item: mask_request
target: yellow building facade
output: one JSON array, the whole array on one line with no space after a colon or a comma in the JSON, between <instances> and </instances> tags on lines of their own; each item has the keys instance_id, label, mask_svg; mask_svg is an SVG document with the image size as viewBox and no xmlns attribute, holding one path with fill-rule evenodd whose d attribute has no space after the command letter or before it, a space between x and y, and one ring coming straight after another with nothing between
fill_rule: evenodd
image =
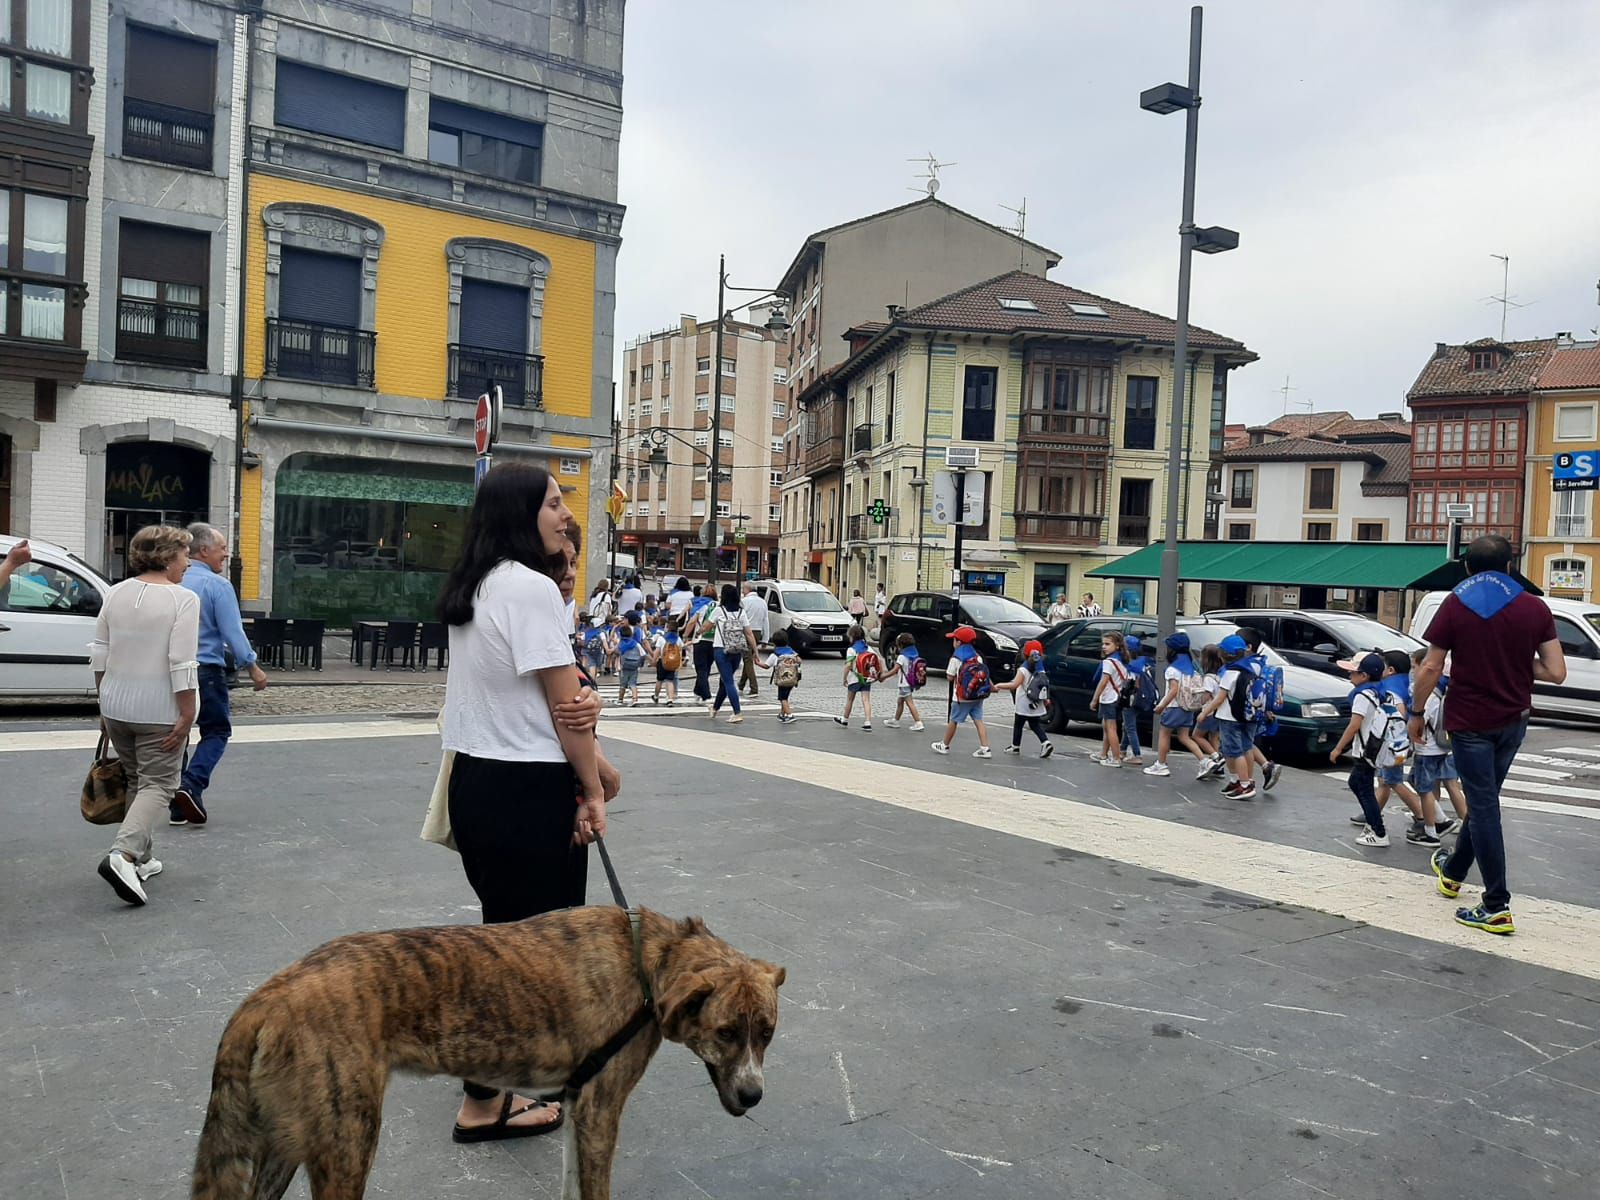
<instances>
[{"instance_id":1,"label":"yellow building facade","mask_svg":"<svg viewBox=\"0 0 1600 1200\"><path fill-rule=\"evenodd\" d=\"M1593 455L1600 461L1600 344L1568 343L1556 347L1529 402L1529 453L1526 485L1523 572L1551 596L1593 602L1599 597L1594 574L1600 564L1600 539L1596 532L1596 492L1591 490L1555 491L1553 478L1556 459L1562 455Z\"/></svg>"}]
</instances>

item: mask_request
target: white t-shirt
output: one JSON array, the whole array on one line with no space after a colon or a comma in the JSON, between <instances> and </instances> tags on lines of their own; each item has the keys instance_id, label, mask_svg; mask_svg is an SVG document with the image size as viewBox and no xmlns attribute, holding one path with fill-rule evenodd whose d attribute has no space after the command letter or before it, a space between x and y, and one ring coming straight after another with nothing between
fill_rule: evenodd
<instances>
[{"instance_id":1,"label":"white t-shirt","mask_svg":"<svg viewBox=\"0 0 1600 1200\"><path fill-rule=\"evenodd\" d=\"M1238 688L1248 687L1248 674L1241 670L1232 670L1217 678L1215 688L1209 689L1214 693L1218 689L1228 692L1228 697L1215 714L1218 720L1238 723L1233 711L1233 698L1239 694Z\"/></svg>"},{"instance_id":2,"label":"white t-shirt","mask_svg":"<svg viewBox=\"0 0 1600 1200\"><path fill-rule=\"evenodd\" d=\"M751 629L751 623L743 609L737 608L730 611L719 604L714 607L714 627L713 646L735 654L741 654L749 651L749 643L744 631Z\"/></svg>"},{"instance_id":3,"label":"white t-shirt","mask_svg":"<svg viewBox=\"0 0 1600 1200\"><path fill-rule=\"evenodd\" d=\"M757 634L759 641L766 642L770 638L770 616L768 606L759 594L752 592L745 596L741 602L741 607L749 626Z\"/></svg>"},{"instance_id":4,"label":"white t-shirt","mask_svg":"<svg viewBox=\"0 0 1600 1200\"><path fill-rule=\"evenodd\" d=\"M1206 701L1202 708L1209 707L1210 701L1214 698L1219 686L1218 677L1212 673L1205 673L1203 677L1203 686L1206 693Z\"/></svg>"},{"instance_id":5,"label":"white t-shirt","mask_svg":"<svg viewBox=\"0 0 1600 1200\"><path fill-rule=\"evenodd\" d=\"M1184 672L1180 671L1174 664L1169 664L1163 674L1164 681L1167 685L1163 695L1163 700L1166 694L1171 692L1171 685L1177 683L1181 688L1181 682L1184 677ZM1173 704L1177 704L1176 695L1173 700Z\"/></svg>"},{"instance_id":6,"label":"white t-shirt","mask_svg":"<svg viewBox=\"0 0 1600 1200\"><path fill-rule=\"evenodd\" d=\"M1429 698L1424 710L1423 739L1418 746L1417 754L1428 756L1442 756L1449 753L1448 749L1439 745L1437 739L1437 731L1441 720L1442 698L1436 690Z\"/></svg>"},{"instance_id":7,"label":"white t-shirt","mask_svg":"<svg viewBox=\"0 0 1600 1200\"><path fill-rule=\"evenodd\" d=\"M688 612L694 598L692 591L685 589L670 592L667 596L666 603L669 614L673 616L682 617Z\"/></svg>"},{"instance_id":8,"label":"white t-shirt","mask_svg":"<svg viewBox=\"0 0 1600 1200\"><path fill-rule=\"evenodd\" d=\"M888 599L886 593L879 591L875 596L873 606L873 610L875 615L881 619L888 607Z\"/></svg>"},{"instance_id":9,"label":"white t-shirt","mask_svg":"<svg viewBox=\"0 0 1600 1200\"><path fill-rule=\"evenodd\" d=\"M1103 660L1101 666L1101 679L1108 682L1100 689L1098 704L1116 703L1121 686L1129 677L1129 670L1118 658L1110 657Z\"/></svg>"},{"instance_id":10,"label":"white t-shirt","mask_svg":"<svg viewBox=\"0 0 1600 1200\"><path fill-rule=\"evenodd\" d=\"M631 611L637 606L642 604L644 600L644 593L638 587L626 587L621 591L618 601L619 610L624 613Z\"/></svg>"},{"instance_id":11,"label":"white t-shirt","mask_svg":"<svg viewBox=\"0 0 1600 1200\"><path fill-rule=\"evenodd\" d=\"M601 626L606 622L613 610L612 598L608 592L601 591L590 598L589 604L590 622L592 626Z\"/></svg>"},{"instance_id":12,"label":"white t-shirt","mask_svg":"<svg viewBox=\"0 0 1600 1200\"><path fill-rule=\"evenodd\" d=\"M1016 714L1023 717L1044 716L1047 710L1042 700L1032 702L1027 695L1027 689L1032 677L1032 671L1025 665L1019 665L1018 669L1019 685L1013 692Z\"/></svg>"},{"instance_id":13,"label":"white t-shirt","mask_svg":"<svg viewBox=\"0 0 1600 1200\"><path fill-rule=\"evenodd\" d=\"M538 671L575 662L559 589L552 579L515 562L503 561L486 574L476 593L472 621L449 629L449 662L443 720L443 748L499 761L559 762L565 759Z\"/></svg>"}]
</instances>

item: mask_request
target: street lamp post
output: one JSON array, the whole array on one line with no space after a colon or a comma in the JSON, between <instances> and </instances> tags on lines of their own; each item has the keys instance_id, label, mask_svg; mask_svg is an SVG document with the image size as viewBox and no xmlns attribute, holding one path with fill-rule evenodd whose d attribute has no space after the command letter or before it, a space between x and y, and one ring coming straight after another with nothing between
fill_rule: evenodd
<instances>
[{"instance_id":1,"label":"street lamp post","mask_svg":"<svg viewBox=\"0 0 1600 1200\"><path fill-rule=\"evenodd\" d=\"M1185 397L1188 363L1188 327L1192 252L1217 253L1237 247L1238 233L1218 226L1197 229L1194 224L1194 212L1203 8L1195 5L1191 10L1188 86L1167 83L1143 92L1139 103L1144 110L1164 115L1181 110L1186 112L1186 129L1172 401L1170 420L1164 543L1161 557L1157 607L1159 628L1164 635L1175 631L1179 604L1179 570L1178 529L1181 498Z\"/></svg>"}]
</instances>

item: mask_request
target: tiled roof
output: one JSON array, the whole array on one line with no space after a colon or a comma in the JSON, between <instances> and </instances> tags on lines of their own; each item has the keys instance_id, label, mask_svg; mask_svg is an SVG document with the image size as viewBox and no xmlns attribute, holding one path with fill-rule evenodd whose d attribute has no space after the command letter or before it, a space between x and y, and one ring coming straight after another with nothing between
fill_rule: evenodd
<instances>
[{"instance_id":1,"label":"tiled roof","mask_svg":"<svg viewBox=\"0 0 1600 1200\"><path fill-rule=\"evenodd\" d=\"M1219 457L1234 462L1279 461L1309 461L1360 460L1375 461L1380 457L1373 453L1381 447L1355 445L1307 437L1291 437L1270 440L1262 443L1225 449Z\"/></svg>"},{"instance_id":2,"label":"tiled roof","mask_svg":"<svg viewBox=\"0 0 1600 1200\"><path fill-rule=\"evenodd\" d=\"M1379 436L1388 434L1410 438L1412 430L1409 421L1382 418L1364 419L1347 417L1321 430L1318 436L1341 440Z\"/></svg>"},{"instance_id":3,"label":"tiled roof","mask_svg":"<svg viewBox=\"0 0 1600 1200\"><path fill-rule=\"evenodd\" d=\"M1248 444L1249 440L1249 434L1246 426L1241 423L1229 423L1224 426L1224 439L1225 449Z\"/></svg>"},{"instance_id":4,"label":"tiled roof","mask_svg":"<svg viewBox=\"0 0 1600 1200\"><path fill-rule=\"evenodd\" d=\"M1375 452L1382 461L1378 469L1368 473L1362 482L1362 493L1367 496L1384 495L1408 495L1411 470L1411 446L1409 442L1403 443L1374 444L1362 448Z\"/></svg>"},{"instance_id":5,"label":"tiled roof","mask_svg":"<svg viewBox=\"0 0 1600 1200\"><path fill-rule=\"evenodd\" d=\"M1600 342L1583 345L1567 346L1555 350L1538 378L1537 385L1538 389L1600 388Z\"/></svg>"},{"instance_id":6,"label":"tiled roof","mask_svg":"<svg viewBox=\"0 0 1600 1200\"><path fill-rule=\"evenodd\" d=\"M1554 338L1502 343L1486 338L1464 345L1439 344L1408 393L1408 400L1436 397L1512 395L1532 391L1558 343ZM1501 365L1496 369L1473 370L1471 366L1473 350L1494 349L1502 352Z\"/></svg>"},{"instance_id":7,"label":"tiled roof","mask_svg":"<svg viewBox=\"0 0 1600 1200\"><path fill-rule=\"evenodd\" d=\"M1320 413L1286 414L1263 425L1250 427L1249 433L1267 432L1283 437L1303 438L1319 433L1329 426L1339 421L1352 419L1350 413L1342 411Z\"/></svg>"},{"instance_id":8,"label":"tiled roof","mask_svg":"<svg viewBox=\"0 0 1600 1200\"><path fill-rule=\"evenodd\" d=\"M1175 337L1175 323L1169 318L1019 271L1011 271L910 310L897 324L904 326L1012 334L1024 332L1075 334L1091 338L1128 339L1171 345ZM1192 325L1188 333L1191 347L1232 351L1249 362L1256 358L1241 342ZM1032 301L1034 309L1002 308L1000 298ZM1085 315L1072 311L1069 305L1098 306L1106 316Z\"/></svg>"}]
</instances>

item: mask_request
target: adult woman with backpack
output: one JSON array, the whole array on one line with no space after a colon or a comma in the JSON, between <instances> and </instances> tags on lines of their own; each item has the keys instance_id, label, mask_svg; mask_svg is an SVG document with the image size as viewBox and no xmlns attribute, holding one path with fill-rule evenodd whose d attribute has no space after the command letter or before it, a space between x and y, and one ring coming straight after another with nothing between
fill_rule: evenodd
<instances>
[{"instance_id":1,"label":"adult woman with backpack","mask_svg":"<svg viewBox=\"0 0 1600 1200\"><path fill-rule=\"evenodd\" d=\"M1187 634L1180 631L1168 636L1164 642L1167 664L1164 674L1165 693L1153 709L1157 723L1157 761L1144 769L1144 774L1165 778L1171 774L1167 761L1174 736L1203 765L1210 758L1194 739L1193 731L1197 714L1204 706L1207 697L1203 675L1191 657L1191 643Z\"/></svg>"},{"instance_id":2,"label":"adult woman with backpack","mask_svg":"<svg viewBox=\"0 0 1600 1200\"><path fill-rule=\"evenodd\" d=\"M737 683L744 653L757 653L758 646L748 616L741 607L739 589L732 584L723 584L718 603L708 609L706 618L712 629L713 660L719 673L719 681L715 700L708 710L714 720L725 699L730 703L733 711L728 723L743 723Z\"/></svg>"}]
</instances>

